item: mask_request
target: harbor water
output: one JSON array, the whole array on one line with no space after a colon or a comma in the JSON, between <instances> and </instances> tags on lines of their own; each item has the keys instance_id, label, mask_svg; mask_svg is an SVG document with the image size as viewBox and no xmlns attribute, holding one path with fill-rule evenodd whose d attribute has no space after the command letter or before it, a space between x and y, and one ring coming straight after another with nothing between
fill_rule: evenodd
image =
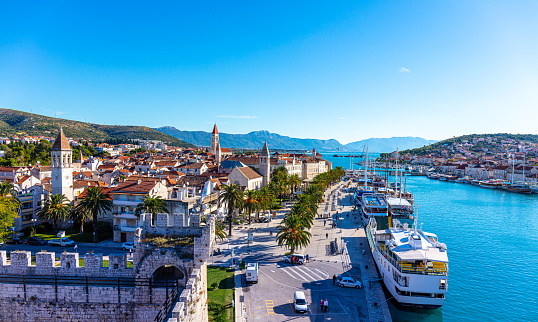
<instances>
[{"instance_id":1,"label":"harbor water","mask_svg":"<svg viewBox=\"0 0 538 322\"><path fill-rule=\"evenodd\" d=\"M437 234L440 241L448 246L449 266L448 292L443 308L432 310L404 309L391 301L389 305L394 322L415 321L538 321L538 301L536 296L538 288L538 195L523 195L496 189L485 189L477 186L432 180L425 177L406 176L406 188L413 193L418 210L418 220L423 230ZM324 159L333 162L333 167L340 166L347 169L351 166L349 158L336 158L325 154Z\"/></svg>"}]
</instances>

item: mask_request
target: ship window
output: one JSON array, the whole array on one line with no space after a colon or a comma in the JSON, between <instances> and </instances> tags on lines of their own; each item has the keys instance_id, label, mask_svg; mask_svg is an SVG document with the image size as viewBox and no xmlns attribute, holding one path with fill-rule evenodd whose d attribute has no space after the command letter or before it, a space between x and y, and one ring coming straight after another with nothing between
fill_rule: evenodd
<instances>
[{"instance_id":1,"label":"ship window","mask_svg":"<svg viewBox=\"0 0 538 322\"><path fill-rule=\"evenodd\" d=\"M439 283L439 289L444 290L448 289L447 288L447 279L441 279Z\"/></svg>"}]
</instances>

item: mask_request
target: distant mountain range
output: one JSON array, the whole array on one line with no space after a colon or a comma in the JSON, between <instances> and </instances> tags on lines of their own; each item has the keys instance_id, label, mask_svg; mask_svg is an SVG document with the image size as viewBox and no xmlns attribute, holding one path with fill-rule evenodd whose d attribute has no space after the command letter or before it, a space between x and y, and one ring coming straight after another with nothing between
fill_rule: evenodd
<instances>
[{"instance_id":1,"label":"distant mountain range","mask_svg":"<svg viewBox=\"0 0 538 322\"><path fill-rule=\"evenodd\" d=\"M417 148L436 142L435 140L428 140L418 137L373 138L349 143L344 145L334 139L325 140L293 138L266 131L256 131L245 134L237 134L219 133L219 139L222 147L231 148L260 149L267 140L270 149L295 150L311 150L313 147L320 151L336 151L338 148L341 151L361 151L364 145L368 145L369 151L382 153L395 151L397 148L401 150ZM157 130L186 142L191 143L197 146L210 146L211 133L203 131L182 131L170 126L155 128Z\"/></svg>"},{"instance_id":2,"label":"distant mountain range","mask_svg":"<svg viewBox=\"0 0 538 322\"><path fill-rule=\"evenodd\" d=\"M7 136L14 134L35 136L40 135L52 137L56 137L61 126L66 136L78 139L81 138L93 140L124 139L160 140L169 145L176 146L193 147L193 145L185 142L156 130L143 126L102 125L51 117L8 109L0 109L0 136Z\"/></svg>"}]
</instances>

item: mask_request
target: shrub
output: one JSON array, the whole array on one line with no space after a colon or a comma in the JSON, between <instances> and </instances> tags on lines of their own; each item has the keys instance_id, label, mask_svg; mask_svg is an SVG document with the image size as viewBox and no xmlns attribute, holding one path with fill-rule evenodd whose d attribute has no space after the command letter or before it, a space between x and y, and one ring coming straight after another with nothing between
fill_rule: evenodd
<instances>
[{"instance_id":1,"label":"shrub","mask_svg":"<svg viewBox=\"0 0 538 322\"><path fill-rule=\"evenodd\" d=\"M215 289L218 287L218 283L216 282L215 282L211 284L211 286L214 290Z\"/></svg>"}]
</instances>

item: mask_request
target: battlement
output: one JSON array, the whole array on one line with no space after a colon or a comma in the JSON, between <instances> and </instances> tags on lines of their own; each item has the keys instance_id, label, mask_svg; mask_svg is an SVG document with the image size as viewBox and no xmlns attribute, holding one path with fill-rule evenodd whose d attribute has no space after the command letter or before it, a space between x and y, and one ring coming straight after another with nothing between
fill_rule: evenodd
<instances>
[{"instance_id":1,"label":"battlement","mask_svg":"<svg viewBox=\"0 0 538 322\"><path fill-rule=\"evenodd\" d=\"M79 253L69 253L65 252L60 254L59 261L56 261L56 252L36 252L35 265L32 264L32 259L31 252L27 251L14 251L10 253L10 260L8 260L7 252L3 249L0 253L0 275L38 275L71 276L106 277L135 277L134 268L127 268L127 258L126 254L110 254L108 257L108 267L103 267L103 254L85 254L84 259L84 266L80 266Z\"/></svg>"},{"instance_id":2,"label":"battlement","mask_svg":"<svg viewBox=\"0 0 538 322\"><path fill-rule=\"evenodd\" d=\"M140 215L140 227L144 229L144 233L163 235L194 236L201 236L203 227L200 227L200 216L197 214L186 215L182 214L169 214L163 213L157 214L145 213ZM153 215L156 218L153 220Z\"/></svg>"}]
</instances>

